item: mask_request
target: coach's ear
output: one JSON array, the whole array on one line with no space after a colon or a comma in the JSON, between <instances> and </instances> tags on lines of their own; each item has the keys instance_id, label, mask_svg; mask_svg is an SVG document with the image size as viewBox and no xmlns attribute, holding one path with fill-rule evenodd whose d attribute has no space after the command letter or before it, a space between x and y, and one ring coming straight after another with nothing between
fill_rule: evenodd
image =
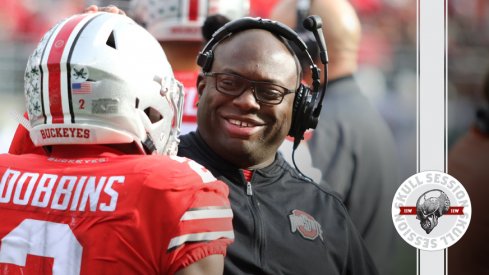
<instances>
[{"instance_id":1,"label":"coach's ear","mask_svg":"<svg viewBox=\"0 0 489 275\"><path fill-rule=\"evenodd\" d=\"M197 90L200 98L201 94L202 96L203 91L205 88L206 84L206 80L202 72L200 73L199 74L197 80Z\"/></svg>"}]
</instances>

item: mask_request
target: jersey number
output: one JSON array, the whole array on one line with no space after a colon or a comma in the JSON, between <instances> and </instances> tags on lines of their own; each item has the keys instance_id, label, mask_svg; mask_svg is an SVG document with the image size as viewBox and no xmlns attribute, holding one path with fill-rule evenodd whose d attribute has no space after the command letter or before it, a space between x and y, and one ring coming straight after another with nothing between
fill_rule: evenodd
<instances>
[{"instance_id":1,"label":"jersey number","mask_svg":"<svg viewBox=\"0 0 489 275\"><path fill-rule=\"evenodd\" d=\"M67 224L57 223L31 219L25 219L1 240L0 249L0 263L8 263L20 266L25 266L26 262L27 254L44 257L50 257L54 259L53 268L53 275L70 274L80 274L81 261L82 255L82 247Z\"/></svg>"}]
</instances>

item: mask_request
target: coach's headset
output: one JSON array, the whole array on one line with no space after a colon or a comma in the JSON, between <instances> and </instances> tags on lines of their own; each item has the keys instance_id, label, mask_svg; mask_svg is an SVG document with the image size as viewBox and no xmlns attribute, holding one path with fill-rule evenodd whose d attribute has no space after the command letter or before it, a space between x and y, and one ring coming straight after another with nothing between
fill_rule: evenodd
<instances>
[{"instance_id":1,"label":"coach's headset","mask_svg":"<svg viewBox=\"0 0 489 275\"><path fill-rule=\"evenodd\" d=\"M303 22L303 26L314 34L317 43L320 50L320 56L321 62L324 66L324 83L321 95L319 98L320 80L320 71L312 59L307 47L303 40L299 37L297 33L287 26L279 22L267 19L247 17L237 19L227 23L215 32L199 54L197 60L197 64L202 68L203 72L210 72L213 61L213 50L222 40L239 32L251 29L263 29L294 43L302 52L310 63L310 68L312 72L312 91L306 86L301 83L296 91L293 107L292 123L288 135L294 138L294 142L293 149L295 150L304 136L306 129L315 129L318 123L327 84L327 67L328 59L325 41L323 35L321 18L315 14L306 18Z\"/></svg>"}]
</instances>

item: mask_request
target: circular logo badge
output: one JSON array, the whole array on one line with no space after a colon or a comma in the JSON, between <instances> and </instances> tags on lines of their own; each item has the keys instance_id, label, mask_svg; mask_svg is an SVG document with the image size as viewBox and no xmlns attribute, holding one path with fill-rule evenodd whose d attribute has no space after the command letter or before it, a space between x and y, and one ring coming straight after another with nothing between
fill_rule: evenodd
<instances>
[{"instance_id":1,"label":"circular logo badge","mask_svg":"<svg viewBox=\"0 0 489 275\"><path fill-rule=\"evenodd\" d=\"M471 217L471 205L469 196L465 189L460 182L448 174L437 171L425 171L416 174L404 181L397 191L393 200L392 207L392 216L395 228L403 239L412 246L422 250L428 250L432 251L445 249L454 244L461 238L466 231L469 225Z\"/></svg>"}]
</instances>

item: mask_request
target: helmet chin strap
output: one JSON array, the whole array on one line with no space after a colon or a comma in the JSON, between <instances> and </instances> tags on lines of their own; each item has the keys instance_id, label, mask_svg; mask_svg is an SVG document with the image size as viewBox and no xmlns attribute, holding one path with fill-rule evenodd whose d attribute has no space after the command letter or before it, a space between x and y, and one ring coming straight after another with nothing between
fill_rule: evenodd
<instances>
[{"instance_id":1,"label":"helmet chin strap","mask_svg":"<svg viewBox=\"0 0 489 275\"><path fill-rule=\"evenodd\" d=\"M156 152L160 154L168 155L173 156L177 154L178 149L178 145L180 141L178 137L178 133L179 131L175 129L172 129L169 135L166 145L162 148L162 152L157 152L158 150L154 142L150 136L148 132L147 134L147 138L143 141L141 142L145 153L148 155L150 155Z\"/></svg>"},{"instance_id":2,"label":"helmet chin strap","mask_svg":"<svg viewBox=\"0 0 489 275\"><path fill-rule=\"evenodd\" d=\"M156 151L156 147L154 143L149 134L148 132L147 134L147 138L143 141L142 142L143 148L146 154L149 155L153 154L154 151Z\"/></svg>"}]
</instances>

